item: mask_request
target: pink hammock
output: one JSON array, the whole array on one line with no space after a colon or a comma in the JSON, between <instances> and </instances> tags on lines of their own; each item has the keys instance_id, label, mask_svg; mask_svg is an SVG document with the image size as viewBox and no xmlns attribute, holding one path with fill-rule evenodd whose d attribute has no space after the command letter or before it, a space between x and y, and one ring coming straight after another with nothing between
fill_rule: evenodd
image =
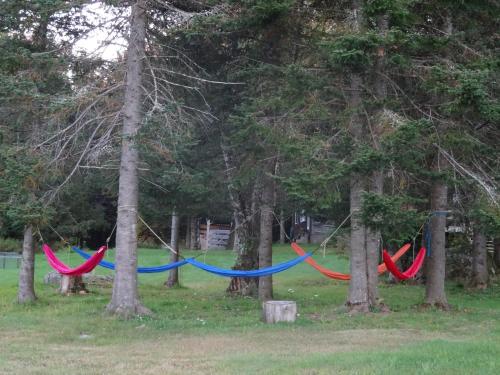
<instances>
[{"instance_id":1,"label":"pink hammock","mask_svg":"<svg viewBox=\"0 0 500 375\"><path fill-rule=\"evenodd\" d=\"M46 256L48 262L51 267L58 272L63 275L74 276L79 276L83 274L91 272L99 263L103 258L107 249L107 246L102 246L87 260L82 264L75 268L70 268L62 262L57 258L52 250L47 244L43 244L42 248Z\"/></svg>"},{"instance_id":2,"label":"pink hammock","mask_svg":"<svg viewBox=\"0 0 500 375\"><path fill-rule=\"evenodd\" d=\"M413 263L406 271L402 272L400 271L392 260L390 256L385 249L383 252L383 258L384 262L388 269L397 279L402 280L406 280L414 277L418 272L422 266L425 258L426 250L423 246L419 251Z\"/></svg>"}]
</instances>

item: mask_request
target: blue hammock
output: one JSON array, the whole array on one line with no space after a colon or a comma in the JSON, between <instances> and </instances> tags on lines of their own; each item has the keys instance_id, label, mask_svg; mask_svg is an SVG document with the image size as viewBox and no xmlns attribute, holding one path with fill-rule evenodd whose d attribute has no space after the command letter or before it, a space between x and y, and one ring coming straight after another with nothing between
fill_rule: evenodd
<instances>
[{"instance_id":1,"label":"blue hammock","mask_svg":"<svg viewBox=\"0 0 500 375\"><path fill-rule=\"evenodd\" d=\"M304 255L283 263L278 264L274 266L264 268L256 270L234 270L224 269L209 265L199 262L192 258L186 259L186 262L198 268L217 275L225 277L260 277L269 275L284 271L298 264L304 260L312 254L308 253Z\"/></svg>"},{"instance_id":2,"label":"blue hammock","mask_svg":"<svg viewBox=\"0 0 500 375\"><path fill-rule=\"evenodd\" d=\"M167 271L184 265L188 263L187 259L172 263L159 266L151 267L138 267L137 270L138 273L158 273ZM72 249L74 251L82 257L86 259L90 258L91 255L85 252L77 247L73 246ZM108 269L115 270L115 265L114 263L102 260L99 264L100 266Z\"/></svg>"}]
</instances>

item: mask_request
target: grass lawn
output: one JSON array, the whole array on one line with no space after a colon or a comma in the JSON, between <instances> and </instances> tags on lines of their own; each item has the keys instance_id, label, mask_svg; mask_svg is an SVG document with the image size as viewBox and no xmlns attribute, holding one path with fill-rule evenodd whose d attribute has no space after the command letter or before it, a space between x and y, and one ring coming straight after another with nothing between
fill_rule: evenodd
<instances>
[{"instance_id":1,"label":"grass lawn","mask_svg":"<svg viewBox=\"0 0 500 375\"><path fill-rule=\"evenodd\" d=\"M55 287L44 285L42 279L49 269L42 255L38 254L36 260L36 289L39 299L34 305L22 306L15 304L18 272L13 263L6 269L0 269L0 374L255 374L432 374L500 374L500 286L494 285L486 291L473 293L452 284L448 284L448 298L454 309L449 312L420 310L418 305L423 299L424 289L420 286L380 284L380 295L393 312L349 317L342 306L346 299L348 284L327 279L305 263L274 277L275 299L291 299L297 301L300 316L295 324L266 325L260 322L260 304L253 299L225 297L224 291L229 281L186 265L180 269L182 287L170 290L162 286L168 274L148 274L139 276L140 293L143 303L154 311L155 317L123 321L106 315L103 310L110 299L111 288L92 287L89 295L62 296L57 294ZM168 263L168 255L165 250L141 249L139 257L140 266ZM211 251L200 261L230 268L235 256L229 251ZM348 271L348 260L329 252L324 259L320 254L315 256L318 262L341 271ZM275 246L275 263L290 259L296 255L288 246ZM61 251L58 255L64 262L75 265L83 261L76 255ZM110 272L99 267L95 273L106 274ZM105 259L114 257L111 251Z\"/></svg>"}]
</instances>

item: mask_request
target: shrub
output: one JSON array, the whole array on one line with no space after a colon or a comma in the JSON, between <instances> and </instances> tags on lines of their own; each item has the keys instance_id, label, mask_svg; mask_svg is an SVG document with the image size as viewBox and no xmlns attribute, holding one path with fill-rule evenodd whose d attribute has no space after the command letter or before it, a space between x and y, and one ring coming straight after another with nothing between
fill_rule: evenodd
<instances>
[{"instance_id":1,"label":"shrub","mask_svg":"<svg viewBox=\"0 0 500 375\"><path fill-rule=\"evenodd\" d=\"M0 237L0 252L18 252L18 253L22 252L22 245L21 241L15 239L9 238L4 238Z\"/></svg>"}]
</instances>

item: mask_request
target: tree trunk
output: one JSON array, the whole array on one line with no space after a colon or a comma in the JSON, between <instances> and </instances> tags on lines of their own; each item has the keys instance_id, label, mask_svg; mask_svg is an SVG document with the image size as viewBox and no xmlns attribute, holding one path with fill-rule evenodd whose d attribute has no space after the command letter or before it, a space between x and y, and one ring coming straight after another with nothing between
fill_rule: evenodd
<instances>
[{"instance_id":1,"label":"tree trunk","mask_svg":"<svg viewBox=\"0 0 500 375\"><path fill-rule=\"evenodd\" d=\"M238 252L239 246L238 228L239 222L237 218L238 214L235 212L233 215L234 224L233 235L233 251Z\"/></svg>"},{"instance_id":2,"label":"tree trunk","mask_svg":"<svg viewBox=\"0 0 500 375\"><path fill-rule=\"evenodd\" d=\"M174 249L176 253L172 252L170 260L171 263L179 261L179 236L180 220L174 208L172 212L171 231L171 239L170 246ZM169 271L168 279L166 282L166 286L170 288L179 285L178 272L178 268L174 268Z\"/></svg>"},{"instance_id":3,"label":"tree trunk","mask_svg":"<svg viewBox=\"0 0 500 375\"><path fill-rule=\"evenodd\" d=\"M263 185L261 201L260 220L260 229L258 254L259 264L259 268L262 268L272 266L272 238L273 220L274 186L274 181L268 176L263 176ZM273 292L272 275L259 278L258 293L260 301L266 301L273 298Z\"/></svg>"},{"instance_id":4,"label":"tree trunk","mask_svg":"<svg viewBox=\"0 0 500 375\"><path fill-rule=\"evenodd\" d=\"M191 249L191 233L192 229L191 224L191 217L187 217L186 223L185 242L184 240L185 245L185 249Z\"/></svg>"},{"instance_id":5,"label":"tree trunk","mask_svg":"<svg viewBox=\"0 0 500 375\"><path fill-rule=\"evenodd\" d=\"M237 270L250 270L258 268L258 242L256 236L256 225L254 212L251 208L256 207L256 194L257 184L255 184L250 204L245 204L244 198L240 196L238 191L233 184L232 165L229 155L222 143L221 148L226 168L226 179L230 201L234 213L235 229L235 250L237 254L237 259L232 269ZM256 296L258 293L257 279L253 278L246 278L236 277L231 279L230 283L226 291L230 294L244 296Z\"/></svg>"},{"instance_id":6,"label":"tree trunk","mask_svg":"<svg viewBox=\"0 0 500 375\"><path fill-rule=\"evenodd\" d=\"M258 243L255 232L254 224L250 221L243 224L241 224L237 230L238 234L238 257L232 269L237 270L248 270L257 269L258 265ZM248 296L256 297L258 288L256 278L248 278L236 277L231 279L227 292L233 295Z\"/></svg>"},{"instance_id":7,"label":"tree trunk","mask_svg":"<svg viewBox=\"0 0 500 375\"><path fill-rule=\"evenodd\" d=\"M350 269L351 277L349 285L349 294L347 304L350 311L355 312L369 312L369 307L368 292L367 285L368 287L367 259L365 238L366 236L366 229L361 221L360 214L362 202L362 193L364 192L363 179L359 176L355 175L351 177L350 186L350 202L351 224L350 253Z\"/></svg>"},{"instance_id":8,"label":"tree trunk","mask_svg":"<svg viewBox=\"0 0 500 375\"><path fill-rule=\"evenodd\" d=\"M34 251L33 230L32 226L30 225L25 227L24 233L22 255L22 260L19 274L18 303L26 303L35 301L36 297L34 289L34 281L35 259Z\"/></svg>"},{"instance_id":9,"label":"tree trunk","mask_svg":"<svg viewBox=\"0 0 500 375\"><path fill-rule=\"evenodd\" d=\"M346 305L351 312L369 312L368 284L368 272L366 240L366 226L362 223L360 215L362 204L362 195L366 187L366 177L358 174L352 174L350 180L350 203L351 225L350 252L350 269L351 277L349 285L349 293ZM361 143L363 140L365 129L363 121L360 115L362 103L362 95L363 79L359 73L352 72L350 76L349 100L348 105L351 111L350 122L349 127L355 143ZM351 4L352 8L352 27L355 32L360 32L362 25L362 12L360 0L352 0Z\"/></svg>"},{"instance_id":10,"label":"tree trunk","mask_svg":"<svg viewBox=\"0 0 500 375\"><path fill-rule=\"evenodd\" d=\"M280 244L285 244L285 234L286 228L285 230L284 213L282 208L280 211L280 221L279 225L280 229L280 238L279 240Z\"/></svg>"},{"instance_id":11,"label":"tree trunk","mask_svg":"<svg viewBox=\"0 0 500 375\"><path fill-rule=\"evenodd\" d=\"M268 301L263 303L263 321L270 324L274 323L283 322L295 322L297 315L297 306L296 302L292 301Z\"/></svg>"},{"instance_id":12,"label":"tree trunk","mask_svg":"<svg viewBox=\"0 0 500 375\"><path fill-rule=\"evenodd\" d=\"M238 257L232 269L239 270L252 270L258 268L258 247L259 243L258 238L258 222L254 211L257 207L257 196L256 191L258 183L254 185L254 191L252 195L252 202L247 206L251 207L249 214L245 214L245 211L236 211L236 234L238 239L237 246L237 251ZM227 290L230 294L244 296L252 296L254 297L258 295L258 279L254 278L242 278L238 277L231 279L230 284ZM239 206L245 206L240 202Z\"/></svg>"},{"instance_id":13,"label":"tree trunk","mask_svg":"<svg viewBox=\"0 0 500 375\"><path fill-rule=\"evenodd\" d=\"M379 260L381 234L379 229L366 228L366 244L367 266L368 297L369 306L376 306L378 303L378 266ZM371 192L380 196L383 192L383 173L380 171L374 171L371 177L370 186Z\"/></svg>"},{"instance_id":14,"label":"tree trunk","mask_svg":"<svg viewBox=\"0 0 500 375\"><path fill-rule=\"evenodd\" d=\"M378 268L381 234L379 229L367 228L366 233L367 274L368 284L368 301L370 306L374 306L378 304ZM386 59L385 47L383 43L378 47L375 71L375 81L374 83L376 96L380 106L379 115L374 123L371 131L373 147L377 150L380 150L379 137L381 133L381 116L383 112L387 95L387 85L384 76L385 73ZM383 169L373 171L370 177L370 192L378 196L382 196L383 192L384 176ZM379 35L385 39L389 26L388 15L381 15L377 17L377 27Z\"/></svg>"},{"instance_id":15,"label":"tree trunk","mask_svg":"<svg viewBox=\"0 0 500 375\"><path fill-rule=\"evenodd\" d=\"M472 270L472 286L479 289L486 289L488 282L487 254L486 241L486 237L481 229L482 228L474 227L473 240L473 247Z\"/></svg>"},{"instance_id":16,"label":"tree trunk","mask_svg":"<svg viewBox=\"0 0 500 375\"><path fill-rule=\"evenodd\" d=\"M73 293L77 293L82 294L88 293L85 284L81 275L77 276L62 275L61 280L59 291L61 294L66 295Z\"/></svg>"},{"instance_id":17,"label":"tree trunk","mask_svg":"<svg viewBox=\"0 0 500 375\"><path fill-rule=\"evenodd\" d=\"M498 268L500 268L500 238L495 238L494 241L494 258L495 266Z\"/></svg>"},{"instance_id":18,"label":"tree trunk","mask_svg":"<svg viewBox=\"0 0 500 375\"><path fill-rule=\"evenodd\" d=\"M431 237L431 245L430 254L426 259L427 266L425 299L425 303L442 308L448 308L448 304L445 291L445 275L446 262L445 245L446 239L445 235L446 229L446 216L438 213L447 210L447 200L448 188L445 182L441 179L436 179L431 186L431 207L432 213L431 215L429 229ZM438 159L434 167L435 171L439 171L443 165Z\"/></svg>"},{"instance_id":19,"label":"tree trunk","mask_svg":"<svg viewBox=\"0 0 500 375\"><path fill-rule=\"evenodd\" d=\"M150 314L149 310L140 304L137 288L137 232L138 188L138 171L139 155L135 144L135 140L142 121L141 106L142 99L141 90L143 60L145 53L146 19L146 0L139 0L132 5L129 42L127 52L127 70L123 112L124 116L122 132L122 141L118 199L116 241L116 269L111 302L107 306L108 312L127 318L137 315Z\"/></svg>"},{"instance_id":20,"label":"tree trunk","mask_svg":"<svg viewBox=\"0 0 500 375\"><path fill-rule=\"evenodd\" d=\"M189 225L190 229L189 235L190 233L190 238L189 245L190 243L189 250L193 250L196 249L196 245L197 239L196 241L197 235L197 219L194 217L190 217Z\"/></svg>"}]
</instances>

